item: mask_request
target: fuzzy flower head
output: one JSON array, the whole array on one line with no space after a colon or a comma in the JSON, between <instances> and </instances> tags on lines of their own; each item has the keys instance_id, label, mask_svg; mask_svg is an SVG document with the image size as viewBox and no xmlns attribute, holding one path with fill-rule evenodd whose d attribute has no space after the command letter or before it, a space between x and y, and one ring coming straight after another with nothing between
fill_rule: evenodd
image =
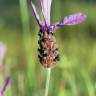
<instances>
[{"instance_id":1,"label":"fuzzy flower head","mask_svg":"<svg viewBox=\"0 0 96 96\"><path fill-rule=\"evenodd\" d=\"M6 54L7 50L7 49L6 45L1 42L0 43L0 63L2 63Z\"/></svg>"}]
</instances>

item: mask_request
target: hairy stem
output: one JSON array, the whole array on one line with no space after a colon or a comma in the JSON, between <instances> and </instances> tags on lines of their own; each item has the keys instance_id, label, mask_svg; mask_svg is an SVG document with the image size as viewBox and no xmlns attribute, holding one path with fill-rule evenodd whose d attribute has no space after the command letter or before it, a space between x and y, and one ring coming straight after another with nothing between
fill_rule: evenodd
<instances>
[{"instance_id":1,"label":"hairy stem","mask_svg":"<svg viewBox=\"0 0 96 96\"><path fill-rule=\"evenodd\" d=\"M45 96L48 96L49 84L50 80L51 68L47 68L46 71L47 69L47 74L46 81L45 92Z\"/></svg>"}]
</instances>

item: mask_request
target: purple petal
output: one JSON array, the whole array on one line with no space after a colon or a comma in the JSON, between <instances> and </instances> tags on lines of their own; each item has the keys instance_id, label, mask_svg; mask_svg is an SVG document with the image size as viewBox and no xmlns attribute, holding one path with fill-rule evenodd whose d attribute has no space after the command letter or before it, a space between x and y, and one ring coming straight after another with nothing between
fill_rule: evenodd
<instances>
[{"instance_id":1,"label":"purple petal","mask_svg":"<svg viewBox=\"0 0 96 96\"><path fill-rule=\"evenodd\" d=\"M43 0L39 0L39 4L42 11L43 19L44 17L44 22L42 22L46 24L45 25L47 24L46 21L45 17L44 8L42 1Z\"/></svg>"},{"instance_id":2,"label":"purple petal","mask_svg":"<svg viewBox=\"0 0 96 96\"><path fill-rule=\"evenodd\" d=\"M1 93L0 91L0 96L3 96Z\"/></svg>"},{"instance_id":3,"label":"purple petal","mask_svg":"<svg viewBox=\"0 0 96 96\"><path fill-rule=\"evenodd\" d=\"M79 24L84 21L85 21L86 17L87 16L82 13L78 13L68 16L66 16L60 23L60 25L74 25Z\"/></svg>"},{"instance_id":4,"label":"purple petal","mask_svg":"<svg viewBox=\"0 0 96 96\"><path fill-rule=\"evenodd\" d=\"M70 15L65 17L64 19L57 23L52 25L51 27L50 25L51 30L55 30L59 28L64 25L74 25L79 24L84 21L86 20L86 15L85 15L82 13L75 13L77 14Z\"/></svg>"},{"instance_id":5,"label":"purple petal","mask_svg":"<svg viewBox=\"0 0 96 96\"><path fill-rule=\"evenodd\" d=\"M51 6L52 0L43 0L43 4L44 8L45 18L48 25L50 25L50 18Z\"/></svg>"},{"instance_id":6,"label":"purple petal","mask_svg":"<svg viewBox=\"0 0 96 96\"><path fill-rule=\"evenodd\" d=\"M56 30L62 26L58 23L56 23L52 25L51 24L50 29L51 31Z\"/></svg>"},{"instance_id":7,"label":"purple petal","mask_svg":"<svg viewBox=\"0 0 96 96\"><path fill-rule=\"evenodd\" d=\"M47 25L50 25L50 13L52 0L39 0L40 6L43 14L44 20Z\"/></svg>"},{"instance_id":8,"label":"purple petal","mask_svg":"<svg viewBox=\"0 0 96 96\"><path fill-rule=\"evenodd\" d=\"M6 90L6 89L10 82L10 77L7 77L4 85L1 91L2 96Z\"/></svg>"},{"instance_id":9,"label":"purple petal","mask_svg":"<svg viewBox=\"0 0 96 96\"><path fill-rule=\"evenodd\" d=\"M39 25L40 26L41 26L41 22L38 14L36 10L35 6L32 2L31 0L31 4L32 10L37 22Z\"/></svg>"}]
</instances>

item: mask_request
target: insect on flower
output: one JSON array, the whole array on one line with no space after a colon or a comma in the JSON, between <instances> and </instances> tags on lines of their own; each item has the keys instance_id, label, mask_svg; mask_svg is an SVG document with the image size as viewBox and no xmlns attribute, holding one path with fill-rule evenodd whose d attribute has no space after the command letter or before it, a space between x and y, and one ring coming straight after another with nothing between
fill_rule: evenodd
<instances>
[{"instance_id":1,"label":"insect on flower","mask_svg":"<svg viewBox=\"0 0 96 96\"><path fill-rule=\"evenodd\" d=\"M4 92L6 91L8 84L9 86L10 81L10 77L7 77L5 81L5 83L3 87L0 91L0 96L4 96Z\"/></svg>"},{"instance_id":2,"label":"insect on flower","mask_svg":"<svg viewBox=\"0 0 96 96\"><path fill-rule=\"evenodd\" d=\"M38 50L39 52L39 58L42 65L47 68L51 67L59 61L60 59L58 48L57 43L56 45L56 40L54 36L54 30L55 30L61 27L61 26L68 25L74 25L79 24L85 20L86 19L86 15L84 15L84 14L80 12L81 13L77 13L72 15L67 16L62 20L61 21L56 23L52 25L51 26L50 19L50 13L52 0L38 0L40 7L43 17L44 20L43 23L41 22L38 14L36 10L35 6L31 0L31 2L32 10L37 22L40 28L39 34L39 38L40 36L38 43L40 47Z\"/></svg>"}]
</instances>

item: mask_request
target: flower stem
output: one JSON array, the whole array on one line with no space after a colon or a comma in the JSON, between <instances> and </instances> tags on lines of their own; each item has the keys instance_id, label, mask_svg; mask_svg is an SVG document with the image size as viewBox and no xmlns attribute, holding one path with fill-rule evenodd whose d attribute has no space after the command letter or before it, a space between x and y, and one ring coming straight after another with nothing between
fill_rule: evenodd
<instances>
[{"instance_id":1,"label":"flower stem","mask_svg":"<svg viewBox=\"0 0 96 96\"><path fill-rule=\"evenodd\" d=\"M45 96L48 96L49 84L50 80L51 68L48 68L46 69L47 73L46 81L45 92Z\"/></svg>"}]
</instances>

